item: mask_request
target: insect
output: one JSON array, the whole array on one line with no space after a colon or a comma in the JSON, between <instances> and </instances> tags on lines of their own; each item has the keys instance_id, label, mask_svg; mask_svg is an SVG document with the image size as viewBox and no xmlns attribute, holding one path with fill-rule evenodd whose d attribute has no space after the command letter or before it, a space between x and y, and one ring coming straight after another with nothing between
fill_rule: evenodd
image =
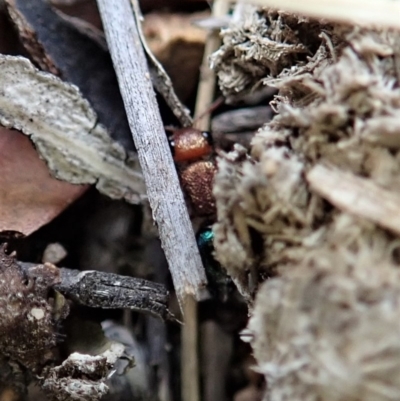
<instances>
[{"instance_id":1,"label":"insect","mask_svg":"<svg viewBox=\"0 0 400 401\"><path fill-rule=\"evenodd\" d=\"M214 161L215 147L211 133L206 131L202 131L193 127L175 129L168 127L167 130L173 132L170 136L170 143L174 160L177 165L183 188L189 199L193 208L194 214L198 216L210 216L215 215L215 201L212 192L212 187L214 178L216 171L216 166ZM223 99L219 98L201 115L197 119L210 112L222 104Z\"/></svg>"},{"instance_id":2,"label":"insect","mask_svg":"<svg viewBox=\"0 0 400 401\"><path fill-rule=\"evenodd\" d=\"M171 140L171 145L175 162L189 162L212 154L213 150L213 140L210 132L199 130L195 128L184 128L180 129L174 130Z\"/></svg>"},{"instance_id":3,"label":"insect","mask_svg":"<svg viewBox=\"0 0 400 401\"><path fill-rule=\"evenodd\" d=\"M200 229L197 235L197 242L205 269L208 282L208 289L211 295L222 302L226 302L234 289L234 284L227 274L225 270L213 256L214 248L213 244L214 234L210 225L207 225Z\"/></svg>"},{"instance_id":4,"label":"insect","mask_svg":"<svg viewBox=\"0 0 400 401\"><path fill-rule=\"evenodd\" d=\"M211 157L214 151L211 134L194 128L181 128L183 129L174 130L170 138L170 142L174 159L177 165L183 188L188 197L193 208L194 214L198 216L209 216L215 214L215 201L212 192L212 187L216 169L215 164Z\"/></svg>"},{"instance_id":5,"label":"insect","mask_svg":"<svg viewBox=\"0 0 400 401\"><path fill-rule=\"evenodd\" d=\"M183 188L190 201L195 216L204 218L208 223L214 219L216 212L215 200L212 191L213 183L217 168L214 160L214 156L216 152L214 142L210 132L200 130L192 127L178 129L168 128L166 129L172 132L169 139L174 160L176 164ZM214 248L213 243L214 235L210 224L203 224L196 236L197 242L209 284L208 288L211 295L221 301L225 302L232 291L234 287L232 282L225 270L213 256ZM220 98L211 108L218 106L221 102Z\"/></svg>"}]
</instances>

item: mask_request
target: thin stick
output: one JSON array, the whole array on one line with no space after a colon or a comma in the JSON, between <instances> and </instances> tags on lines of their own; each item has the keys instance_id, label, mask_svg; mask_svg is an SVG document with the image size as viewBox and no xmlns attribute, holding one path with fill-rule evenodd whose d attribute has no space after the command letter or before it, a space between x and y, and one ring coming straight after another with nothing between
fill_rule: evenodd
<instances>
[{"instance_id":1,"label":"thin stick","mask_svg":"<svg viewBox=\"0 0 400 401\"><path fill-rule=\"evenodd\" d=\"M193 298L184 305L185 324L182 329L182 353L181 368L182 390L182 401L200 401L199 365L197 303ZM206 42L200 74L200 80L197 94L195 112L195 124L197 128L204 130L208 130L210 125L210 113L203 114L204 111L208 109L213 100L215 84L215 74L209 67L209 59L210 54L217 50L220 45L220 38L218 32L211 31ZM229 4L227 0L215 0L212 12L213 17L225 16L229 8Z\"/></svg>"},{"instance_id":2,"label":"thin stick","mask_svg":"<svg viewBox=\"0 0 400 401\"><path fill-rule=\"evenodd\" d=\"M240 0L243 2L261 6L274 8L317 18L325 18L334 21L356 24L367 26L377 26L400 29L400 2L396 0L305 0L301 1L297 0Z\"/></svg>"},{"instance_id":3,"label":"thin stick","mask_svg":"<svg viewBox=\"0 0 400 401\"><path fill-rule=\"evenodd\" d=\"M155 222L158 227L160 239L168 262L178 299L182 308L186 295L200 296L201 289L207 282L191 224L177 174L159 112L144 53L139 36L130 0L116 0L112 2L105 0L97 0L98 5L104 28L108 45L118 80L130 127L137 150L147 188L147 194Z\"/></svg>"},{"instance_id":4,"label":"thin stick","mask_svg":"<svg viewBox=\"0 0 400 401\"><path fill-rule=\"evenodd\" d=\"M218 31L211 30L209 33L206 43L200 73L200 78L196 101L195 114L196 127L202 130L209 130L211 115L208 113L201 115L209 106L213 100L215 84L215 73L209 68L209 56L219 48L221 41ZM212 16L215 17L222 17L226 15L229 10L229 0L215 0L213 5Z\"/></svg>"},{"instance_id":5,"label":"thin stick","mask_svg":"<svg viewBox=\"0 0 400 401\"><path fill-rule=\"evenodd\" d=\"M184 325L181 332L181 345L182 349L181 370L182 392L182 401L200 401L199 363L198 340L198 316L197 303L194 298L188 298L184 306Z\"/></svg>"}]
</instances>

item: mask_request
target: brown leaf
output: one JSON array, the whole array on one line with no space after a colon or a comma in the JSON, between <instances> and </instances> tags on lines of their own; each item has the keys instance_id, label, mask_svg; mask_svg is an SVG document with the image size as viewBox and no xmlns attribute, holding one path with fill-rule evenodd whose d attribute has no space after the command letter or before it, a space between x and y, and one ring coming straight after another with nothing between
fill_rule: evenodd
<instances>
[{"instance_id":1,"label":"brown leaf","mask_svg":"<svg viewBox=\"0 0 400 401\"><path fill-rule=\"evenodd\" d=\"M17 231L28 235L50 221L62 211L87 189L87 185L75 185L60 181L52 177L44 161L40 159L31 142L27 137L17 132L0 127L0 231L6 230Z\"/></svg>"}]
</instances>

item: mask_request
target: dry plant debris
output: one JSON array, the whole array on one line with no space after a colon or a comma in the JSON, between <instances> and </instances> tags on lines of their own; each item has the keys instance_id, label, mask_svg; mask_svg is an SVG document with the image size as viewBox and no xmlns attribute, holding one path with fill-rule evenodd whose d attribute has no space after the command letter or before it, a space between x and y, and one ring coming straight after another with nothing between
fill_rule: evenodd
<instances>
[{"instance_id":1,"label":"dry plant debris","mask_svg":"<svg viewBox=\"0 0 400 401\"><path fill-rule=\"evenodd\" d=\"M220 87L225 96L232 97L238 94L242 94L260 84L261 79L277 77L280 73L292 75L289 70L300 61L306 60L308 56L314 55L321 41L319 35L324 27L315 22L311 22L304 18L300 19L292 15L274 12L258 13L256 7L248 6L241 10L239 17L234 15L232 25L223 30L223 46L211 57L211 64L217 74ZM316 25L317 29L312 28Z\"/></svg>"},{"instance_id":2,"label":"dry plant debris","mask_svg":"<svg viewBox=\"0 0 400 401\"><path fill-rule=\"evenodd\" d=\"M15 258L15 253L7 255L5 243L0 248L0 309L2 316L0 323L1 338L0 383L10 386L16 394L24 394L27 383L33 380L45 392L49 399L60 400L98 400L107 393L108 387L105 382L111 372L125 366L119 374L132 366L133 359L125 349L124 345L105 337L100 323L85 316L78 309L83 305L95 308L128 308L166 318L169 314L167 307L168 295L164 286L143 280L108 273L89 271L81 272L64 268L60 269L50 263L36 265L18 262ZM68 354L63 356L67 349Z\"/></svg>"},{"instance_id":3,"label":"dry plant debris","mask_svg":"<svg viewBox=\"0 0 400 401\"><path fill-rule=\"evenodd\" d=\"M142 48L145 53L147 64L147 74L150 74L151 80L155 90L162 96L177 119L183 126L191 126L193 122L188 108L183 105L175 92L172 80L166 72L163 66L154 55L148 44L142 27L143 17L139 5L138 0L130 0L130 4L135 18L137 33L141 43ZM102 12L101 13L104 22L104 16ZM134 38L130 39L135 42Z\"/></svg>"},{"instance_id":4,"label":"dry plant debris","mask_svg":"<svg viewBox=\"0 0 400 401\"><path fill-rule=\"evenodd\" d=\"M266 400L304 400L395 399L399 398L400 330L398 320L400 227L397 219L400 188L400 132L399 128L400 108L398 32L329 23L280 12L248 6L241 9L241 20L223 31L223 45L211 60L218 74L221 91L232 98L260 85L269 85L279 89L273 104L276 114L272 121L263 126L253 138L250 155L240 146L219 158L214 190L219 220L214 224L216 257L227 270L250 305L254 307L248 331L257 361L257 369L266 376L267 388L264 396Z\"/></svg>"},{"instance_id":5,"label":"dry plant debris","mask_svg":"<svg viewBox=\"0 0 400 401\"><path fill-rule=\"evenodd\" d=\"M274 87L277 93L271 105L276 115L252 139L249 151L237 143L229 153L219 152L214 192L219 221L214 225L216 258L228 272L247 303L252 317L246 332L256 360L242 358L241 369L248 369L246 383L231 394L233 400L294 400L305 401L391 400L400 398L400 327L398 322L400 294L400 222L398 215L400 183L400 34L396 30L343 24L239 3L222 33L223 45L211 58L222 91L228 101L241 101L263 86ZM104 99L105 80L117 85L102 33L79 21L54 13L45 0L6 0L7 8L29 58L46 72L38 72L26 58L0 57L0 124L18 130L16 137L28 136L55 176L72 183L95 184L106 195L139 203L145 199L143 182L136 157L129 154L134 144L123 133L128 124L120 100L108 110L111 98ZM169 318L167 291L160 285L111 273L54 268L51 264L21 264L5 253L0 271L3 281L4 336L0 340L0 400L3 395L2 381L18 394L22 394L31 375L50 398L70 400L95 400L106 396L109 373L132 366L125 347L106 340L99 324L83 313L87 307L102 309L127 308ZM135 28L129 0L110 7L106 0L99 1L109 47L113 56L149 190L149 197L179 297L197 290L203 279L192 229L186 212L170 154L151 88L154 84L182 125L190 125L192 119L176 98L171 82L164 80L164 73L147 52L148 71L142 45L146 48L142 32L128 43L124 42ZM201 348L225 342L221 350L207 349L203 393L220 400L225 394L223 378L237 352L233 339L246 318L246 306L236 292L228 304L202 303L198 311L200 324L205 312L212 314L221 336L200 337ZM147 331L153 371L168 373L159 382L171 384L169 367L162 364L169 335L165 327L139 319L130 326ZM172 67L193 84L188 70L177 67L171 48L187 40L190 50L200 51L204 34L194 38L184 28L156 49ZM49 204L49 216L36 215L33 224L28 220L17 230L28 234L67 206L55 196L54 202L40 202L42 210ZM197 355L183 362L181 380L194 384L189 399L197 399ZM171 31L160 24L172 24L156 12L142 27L157 41ZM106 269L115 272L115 254L127 258L117 238L114 251L103 260ZM251 110L251 129L270 119L266 108ZM233 117L245 120L247 111L229 113L222 122L234 132L241 131ZM107 243L116 219L107 219L100 208L101 224ZM140 249L130 253L130 267L150 235L135 233ZM198 184L208 182L203 173L193 181L198 199L206 200ZM103 59L105 78L87 79ZM16 229L20 217L5 213L12 223L1 221L7 229ZM192 314L192 347L196 349L197 314ZM79 65L89 47L95 56L80 70ZM166 389L161 399L173 400L177 390ZM27 186L26 210L36 195ZM140 393L155 395L147 380ZM217 376L213 374L214 361L223 361ZM116 375L116 390L122 392L122 376ZM67 339L60 347L60 328L65 329ZM171 353L175 358L185 347L180 343ZM265 389L250 365L266 379ZM66 201L80 195L66 189ZM165 272L154 272L156 279L167 280ZM136 105L142 102L147 113L137 113ZM19 329L19 336L8 335L14 325ZM141 25L141 13L136 11L136 24ZM75 250L66 247L68 261ZM138 220L147 212L137 208ZM65 54L77 47L70 60ZM195 65L199 62L190 54L186 54ZM30 343L27 353L20 342ZM182 226L176 216L186 216ZM7 177L11 185L18 175ZM121 211L122 221L129 217Z\"/></svg>"},{"instance_id":6,"label":"dry plant debris","mask_svg":"<svg viewBox=\"0 0 400 401\"><path fill-rule=\"evenodd\" d=\"M265 399L276 400L382 400L397 399L400 395L400 331L399 318L400 276L399 266L391 256L394 249L398 249L399 241L390 243L385 235L372 225L342 214L334 222L330 232L318 250L312 247L306 258L278 279L273 279L263 284L257 296L256 304L249 327L254 337L252 344L258 364L258 370L265 375L268 387ZM353 234L353 238L349 241L348 234ZM369 247L364 245L368 237Z\"/></svg>"},{"instance_id":7,"label":"dry plant debris","mask_svg":"<svg viewBox=\"0 0 400 401\"><path fill-rule=\"evenodd\" d=\"M280 264L287 261L287 251L300 245L319 228L329 223L334 212L320 197L319 185L328 186L327 181L323 179L320 185L315 178L310 189L308 182L316 175L312 168L317 165L328 165L338 170L350 172L394 195L399 185L396 137L397 131L391 121L396 119L400 98L397 87L396 56L391 46L397 33L370 31L339 26L318 25L315 21L310 21L310 35L317 39L322 32L320 43L308 58L299 61L289 68L283 67L274 70L264 69L265 77L261 78L242 72L254 84L261 82L277 87L280 91L273 102L278 114L257 133L252 142L251 156L237 146L235 153L223 155L219 161L219 169L214 190L217 201L220 222L215 227L217 235L217 256L230 270L232 265L244 272L251 266L268 275L273 275ZM284 25L286 15L273 12L259 12L252 10L257 15L251 20L262 27L252 27L253 31L267 29L272 18ZM237 77L235 67L232 76L226 74L220 82L223 90L228 91ZM266 254L257 261L252 257L253 249L258 243L265 245ZM219 252L219 246L229 249L229 241L236 253ZM258 53L248 44L249 49L246 56ZM242 42L237 38L230 44L234 48ZM299 18L304 31L308 22ZM242 28L229 28L239 35ZM264 65L254 57L251 62ZM294 32L288 28L289 38ZM234 34L228 29L229 38Z\"/></svg>"}]
</instances>

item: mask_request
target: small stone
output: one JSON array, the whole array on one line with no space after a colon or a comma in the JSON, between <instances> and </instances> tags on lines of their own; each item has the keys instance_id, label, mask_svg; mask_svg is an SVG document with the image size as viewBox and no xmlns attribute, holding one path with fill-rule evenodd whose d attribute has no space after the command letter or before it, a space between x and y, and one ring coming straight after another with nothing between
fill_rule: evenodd
<instances>
[{"instance_id":1,"label":"small stone","mask_svg":"<svg viewBox=\"0 0 400 401\"><path fill-rule=\"evenodd\" d=\"M30 313L35 319L39 320L43 319L43 318L45 314L43 310L44 309L36 308L32 308L32 311L31 309Z\"/></svg>"}]
</instances>

